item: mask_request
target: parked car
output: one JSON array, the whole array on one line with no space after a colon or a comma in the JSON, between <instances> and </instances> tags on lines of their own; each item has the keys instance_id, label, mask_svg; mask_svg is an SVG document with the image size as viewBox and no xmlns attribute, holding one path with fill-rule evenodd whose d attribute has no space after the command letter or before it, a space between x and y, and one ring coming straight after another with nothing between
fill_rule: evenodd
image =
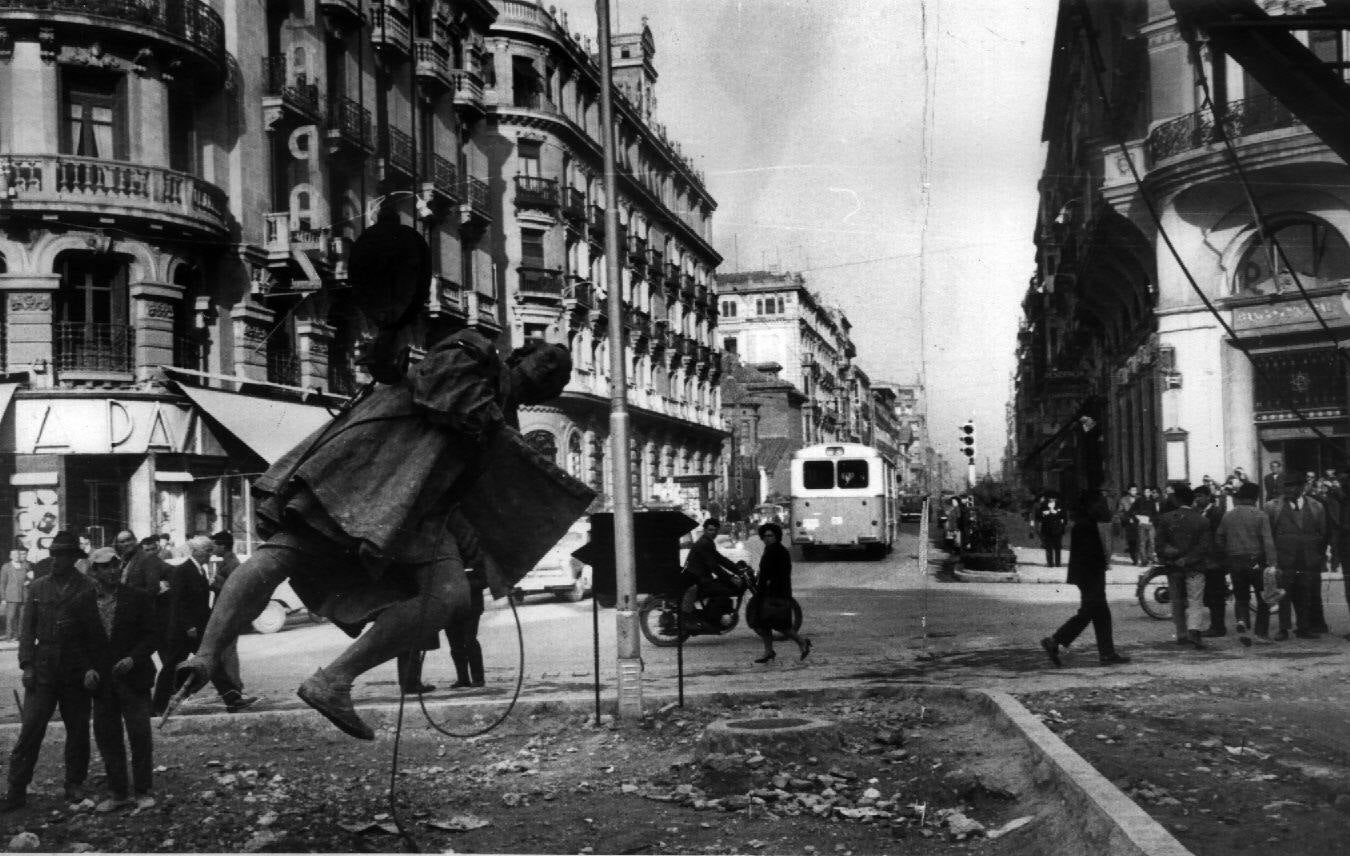
<instances>
[{"instance_id":1,"label":"parked car","mask_svg":"<svg viewBox=\"0 0 1350 856\"><path fill-rule=\"evenodd\" d=\"M578 602L592 593L592 568L573 557L572 553L586 543L589 537L589 517L584 517L575 523L563 537L513 589L512 596L518 602L528 595L537 594L551 594L565 601Z\"/></svg>"}]
</instances>

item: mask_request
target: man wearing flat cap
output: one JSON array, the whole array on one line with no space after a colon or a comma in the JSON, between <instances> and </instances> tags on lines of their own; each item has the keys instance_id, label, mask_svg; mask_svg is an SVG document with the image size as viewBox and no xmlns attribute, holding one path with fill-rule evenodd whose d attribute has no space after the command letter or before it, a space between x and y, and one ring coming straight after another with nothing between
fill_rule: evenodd
<instances>
[{"instance_id":1,"label":"man wearing flat cap","mask_svg":"<svg viewBox=\"0 0 1350 856\"><path fill-rule=\"evenodd\" d=\"M10 755L7 793L0 803L0 812L23 808L50 717L59 708L66 732L65 751L65 798L72 803L82 799L81 788L87 776L90 756L90 696L86 690L79 656L67 642L71 607L81 594L92 590L94 583L76 569L76 562L85 556L72 532L59 531L49 545L49 573L32 581L22 617L18 657L25 691L20 732Z\"/></svg>"},{"instance_id":2,"label":"man wearing flat cap","mask_svg":"<svg viewBox=\"0 0 1350 856\"><path fill-rule=\"evenodd\" d=\"M150 794L153 764L150 719L150 689L155 674L151 656L156 644L155 609L151 594L121 583L122 563L114 549L105 547L94 550L89 557L90 571L95 587L78 595L71 606L68 641L87 690L93 694L93 734L105 767L110 796L95 807L98 812L108 812L131 805L124 738L130 747L132 779L135 789L135 804L142 810L156 805Z\"/></svg>"},{"instance_id":3,"label":"man wearing flat cap","mask_svg":"<svg viewBox=\"0 0 1350 856\"><path fill-rule=\"evenodd\" d=\"M1293 630L1296 637L1306 639L1318 638L1319 632L1318 601L1314 599L1314 588L1320 597L1321 571L1327 540L1326 514L1322 503L1304 493L1304 476L1292 470L1282 483L1282 496L1267 503L1265 509L1270 521L1276 556L1275 564L1289 596L1280 603L1278 611L1279 630L1274 638L1278 641L1289 639L1291 606L1293 614Z\"/></svg>"}]
</instances>

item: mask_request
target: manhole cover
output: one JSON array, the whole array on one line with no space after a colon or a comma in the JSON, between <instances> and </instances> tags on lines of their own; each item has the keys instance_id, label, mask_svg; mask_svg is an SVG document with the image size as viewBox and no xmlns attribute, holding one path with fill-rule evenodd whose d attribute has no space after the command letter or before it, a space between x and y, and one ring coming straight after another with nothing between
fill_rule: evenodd
<instances>
[{"instance_id":1,"label":"manhole cover","mask_svg":"<svg viewBox=\"0 0 1350 856\"><path fill-rule=\"evenodd\" d=\"M777 716L718 721L708 724L699 743L704 752L719 753L735 753L751 747L767 750L798 751L839 746L839 725L833 721L802 716Z\"/></svg>"},{"instance_id":2,"label":"manhole cover","mask_svg":"<svg viewBox=\"0 0 1350 856\"><path fill-rule=\"evenodd\" d=\"M796 718L774 717L772 718L731 721L727 723L728 727L735 729L778 729L809 724L811 720Z\"/></svg>"}]
</instances>

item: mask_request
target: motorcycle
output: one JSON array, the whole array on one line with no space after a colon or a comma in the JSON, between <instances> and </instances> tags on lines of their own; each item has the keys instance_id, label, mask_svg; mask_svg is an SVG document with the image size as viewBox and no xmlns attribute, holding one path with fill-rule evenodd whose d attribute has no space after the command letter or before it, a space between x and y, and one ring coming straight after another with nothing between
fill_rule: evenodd
<instances>
[{"instance_id":1,"label":"motorcycle","mask_svg":"<svg viewBox=\"0 0 1350 856\"><path fill-rule=\"evenodd\" d=\"M1146 569L1139 574L1136 586L1136 597L1143 611L1152 618L1160 620L1168 620L1172 618L1173 604L1173 596L1170 590L1166 565L1157 565Z\"/></svg>"},{"instance_id":2,"label":"motorcycle","mask_svg":"<svg viewBox=\"0 0 1350 856\"><path fill-rule=\"evenodd\" d=\"M644 637L654 645L661 647L673 647L694 636L727 634L739 624L742 604L747 593L754 595L754 578L749 566L740 562L734 578L723 592L700 594L694 613L690 616L681 616L683 591L679 591L649 596L639 609L639 626ZM802 610L794 598L791 602L793 631L799 630L802 620ZM775 639L787 639L785 634L775 632Z\"/></svg>"}]
</instances>

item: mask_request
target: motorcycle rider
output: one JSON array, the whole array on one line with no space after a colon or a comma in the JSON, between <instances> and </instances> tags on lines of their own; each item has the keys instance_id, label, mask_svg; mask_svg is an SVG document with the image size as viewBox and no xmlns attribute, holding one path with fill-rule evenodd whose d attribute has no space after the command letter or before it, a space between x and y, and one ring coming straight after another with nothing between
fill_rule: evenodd
<instances>
[{"instance_id":1,"label":"motorcycle rider","mask_svg":"<svg viewBox=\"0 0 1350 856\"><path fill-rule=\"evenodd\" d=\"M740 593L739 575L736 564L721 554L717 548L715 539L720 530L720 520L710 517L703 523L701 536L692 546L685 565L685 571L694 577L694 581L684 592L681 608L687 623L697 622L696 605L700 596L733 595Z\"/></svg>"}]
</instances>

